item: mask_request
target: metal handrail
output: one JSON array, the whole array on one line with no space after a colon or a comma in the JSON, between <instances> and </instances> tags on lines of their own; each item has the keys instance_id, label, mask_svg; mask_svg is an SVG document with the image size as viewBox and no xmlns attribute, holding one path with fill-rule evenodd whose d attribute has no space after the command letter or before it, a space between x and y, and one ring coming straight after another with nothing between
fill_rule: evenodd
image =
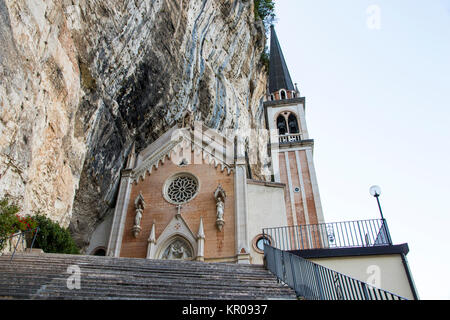
<instances>
[{"instance_id":1,"label":"metal handrail","mask_svg":"<svg viewBox=\"0 0 450 320\"><path fill-rule=\"evenodd\" d=\"M360 247L386 246L392 244L387 224L385 220L375 219L370 220L352 221L343 222L318 224L270 228L263 229L263 235L271 246L286 251L292 251L318 249L353 248Z\"/></svg>"},{"instance_id":2,"label":"metal handrail","mask_svg":"<svg viewBox=\"0 0 450 320\"><path fill-rule=\"evenodd\" d=\"M407 299L387 291L372 286L368 284L322 266L290 253L273 247L266 244L264 251L266 266L279 280L294 289L298 297L310 300L407 300Z\"/></svg>"},{"instance_id":3,"label":"metal handrail","mask_svg":"<svg viewBox=\"0 0 450 320\"><path fill-rule=\"evenodd\" d=\"M36 229L25 230L27 231L22 231L18 233L14 234L10 236L5 239L1 239L0 242L1 245L4 242L9 240L10 242L13 238L18 237L19 237L14 248L10 261L11 262L12 261L17 250L17 248L20 242L24 240L26 234L35 232L34 235L31 246L30 247L30 252L32 251L37 235L40 229L39 228L39 227L34 228Z\"/></svg>"}]
</instances>

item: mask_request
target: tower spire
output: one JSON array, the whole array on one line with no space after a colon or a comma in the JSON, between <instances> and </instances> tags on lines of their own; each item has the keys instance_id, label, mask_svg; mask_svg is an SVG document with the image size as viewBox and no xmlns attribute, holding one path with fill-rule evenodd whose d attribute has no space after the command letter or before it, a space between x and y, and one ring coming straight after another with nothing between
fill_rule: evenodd
<instances>
[{"instance_id":1,"label":"tower spire","mask_svg":"<svg viewBox=\"0 0 450 320\"><path fill-rule=\"evenodd\" d=\"M282 89L293 91L295 90L294 86L281 49L274 26L272 24L271 29L271 40L270 55L269 88L269 92L273 93Z\"/></svg>"}]
</instances>

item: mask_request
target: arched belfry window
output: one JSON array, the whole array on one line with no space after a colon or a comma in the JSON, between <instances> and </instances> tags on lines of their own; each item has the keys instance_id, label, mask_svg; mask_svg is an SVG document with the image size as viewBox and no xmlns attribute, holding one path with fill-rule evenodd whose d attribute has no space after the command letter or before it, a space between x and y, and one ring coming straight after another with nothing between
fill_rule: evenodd
<instances>
[{"instance_id":1,"label":"arched belfry window","mask_svg":"<svg viewBox=\"0 0 450 320\"><path fill-rule=\"evenodd\" d=\"M285 116L281 115L277 118L277 127L279 131L279 135L286 135L287 133L287 128Z\"/></svg>"},{"instance_id":2,"label":"arched belfry window","mask_svg":"<svg viewBox=\"0 0 450 320\"><path fill-rule=\"evenodd\" d=\"M283 100L287 99L286 91L285 90L281 90L280 93L282 101Z\"/></svg>"},{"instance_id":3,"label":"arched belfry window","mask_svg":"<svg viewBox=\"0 0 450 320\"><path fill-rule=\"evenodd\" d=\"M291 113L288 118L289 132L291 134L298 134L299 132L299 128L297 119L295 115Z\"/></svg>"}]
</instances>

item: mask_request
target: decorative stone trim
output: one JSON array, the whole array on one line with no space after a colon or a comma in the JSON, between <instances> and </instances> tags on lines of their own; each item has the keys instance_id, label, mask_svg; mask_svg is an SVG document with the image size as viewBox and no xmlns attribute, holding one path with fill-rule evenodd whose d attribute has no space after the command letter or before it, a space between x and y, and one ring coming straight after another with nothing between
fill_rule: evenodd
<instances>
[{"instance_id":1,"label":"decorative stone trim","mask_svg":"<svg viewBox=\"0 0 450 320\"><path fill-rule=\"evenodd\" d=\"M264 254L264 251L259 249L257 245L258 241L262 239L264 239L264 237L268 239L270 244L273 245L274 243L273 239L269 236L267 235L259 234L254 238L252 242L252 246L255 251L260 254Z\"/></svg>"},{"instance_id":2,"label":"decorative stone trim","mask_svg":"<svg viewBox=\"0 0 450 320\"><path fill-rule=\"evenodd\" d=\"M164 182L163 193L164 199L168 202L175 205L182 205L192 201L199 194L200 188L200 183L198 178L190 173L184 172L186 173L178 173L172 176Z\"/></svg>"},{"instance_id":3,"label":"decorative stone trim","mask_svg":"<svg viewBox=\"0 0 450 320\"><path fill-rule=\"evenodd\" d=\"M196 258L198 254L197 250L198 248L197 238L192 232L182 217L177 218L175 216L160 236L156 242L156 246L154 247L153 256L147 257L150 259L161 259L164 252L173 241L178 238L182 239L187 242L192 250L192 259Z\"/></svg>"},{"instance_id":4,"label":"decorative stone trim","mask_svg":"<svg viewBox=\"0 0 450 320\"><path fill-rule=\"evenodd\" d=\"M209 153L207 149L208 145L203 145L203 142L198 143L193 137L193 131L186 129L180 129L178 132L178 138L170 141L163 146L161 148L146 159L136 168L131 172L132 182L136 184L140 181L144 181L147 175L151 175L154 168L159 169L160 164L164 164L167 159L172 161L172 153L191 147L191 151L198 155L198 154L202 154L202 158L207 164L212 165L216 168L220 167L222 172L226 171L229 176L233 171L234 173L233 164L229 164ZM225 158L225 155L220 155L224 158Z\"/></svg>"}]
</instances>

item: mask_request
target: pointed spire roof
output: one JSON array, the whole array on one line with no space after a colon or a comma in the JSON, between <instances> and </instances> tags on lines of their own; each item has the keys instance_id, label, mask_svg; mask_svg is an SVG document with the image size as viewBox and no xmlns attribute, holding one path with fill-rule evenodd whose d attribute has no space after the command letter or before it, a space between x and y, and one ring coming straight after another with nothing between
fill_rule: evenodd
<instances>
[{"instance_id":1,"label":"pointed spire roof","mask_svg":"<svg viewBox=\"0 0 450 320\"><path fill-rule=\"evenodd\" d=\"M200 224L198 233L197 237L200 239L205 239L205 236L203 222L203 218L200 219Z\"/></svg>"},{"instance_id":2,"label":"pointed spire roof","mask_svg":"<svg viewBox=\"0 0 450 320\"><path fill-rule=\"evenodd\" d=\"M272 24L271 29L271 44L270 51L269 92L273 93L282 89L290 90L294 91L295 89L284 58L275 30L274 26Z\"/></svg>"}]
</instances>

